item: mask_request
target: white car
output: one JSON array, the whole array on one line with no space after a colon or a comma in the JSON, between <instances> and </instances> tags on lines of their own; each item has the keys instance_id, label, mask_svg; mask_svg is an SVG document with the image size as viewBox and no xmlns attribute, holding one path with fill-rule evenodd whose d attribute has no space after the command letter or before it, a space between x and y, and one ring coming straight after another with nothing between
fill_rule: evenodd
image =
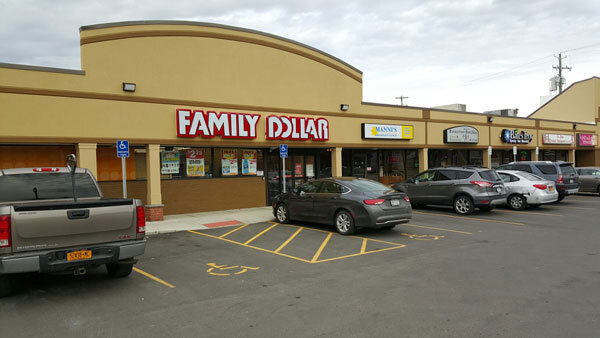
<instances>
[{"instance_id":1,"label":"white car","mask_svg":"<svg viewBox=\"0 0 600 338\"><path fill-rule=\"evenodd\" d=\"M527 172L512 170L496 170L503 181L507 192L507 206L511 209L516 210L520 210L524 209L528 206L533 207L537 207L543 204L551 203L557 201L559 197L556 187L555 182L548 180Z\"/></svg>"}]
</instances>

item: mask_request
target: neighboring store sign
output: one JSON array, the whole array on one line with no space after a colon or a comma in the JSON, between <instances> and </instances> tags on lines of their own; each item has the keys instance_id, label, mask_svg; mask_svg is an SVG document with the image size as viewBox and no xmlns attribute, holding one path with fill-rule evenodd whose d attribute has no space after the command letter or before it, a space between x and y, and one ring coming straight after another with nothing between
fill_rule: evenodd
<instances>
[{"instance_id":1,"label":"neighboring store sign","mask_svg":"<svg viewBox=\"0 0 600 338\"><path fill-rule=\"evenodd\" d=\"M577 145L580 146L597 146L598 144L598 135L596 134L590 134L578 133L577 136Z\"/></svg>"},{"instance_id":2,"label":"neighboring store sign","mask_svg":"<svg viewBox=\"0 0 600 338\"><path fill-rule=\"evenodd\" d=\"M501 140L505 143L527 144L531 142L533 138L533 134L530 134L525 131L520 131L517 129L512 130L508 129L503 129L501 132Z\"/></svg>"},{"instance_id":3,"label":"neighboring store sign","mask_svg":"<svg viewBox=\"0 0 600 338\"><path fill-rule=\"evenodd\" d=\"M413 126L396 125L392 125L374 124L363 123L361 132L363 139L385 139L406 140L413 139Z\"/></svg>"},{"instance_id":4,"label":"neighboring store sign","mask_svg":"<svg viewBox=\"0 0 600 338\"><path fill-rule=\"evenodd\" d=\"M547 144L568 145L572 145L574 142L574 136L571 134L552 134L547 133L543 134L543 144Z\"/></svg>"},{"instance_id":5,"label":"neighboring store sign","mask_svg":"<svg viewBox=\"0 0 600 338\"><path fill-rule=\"evenodd\" d=\"M175 174L179 173L180 165L179 151L163 151L161 154L161 174Z\"/></svg>"},{"instance_id":6,"label":"neighboring store sign","mask_svg":"<svg viewBox=\"0 0 600 338\"><path fill-rule=\"evenodd\" d=\"M223 138L252 139L256 138L256 127L261 115L240 113L207 111L197 110L192 111L183 109L176 109L177 127L177 135L180 137L192 137L199 136L205 138L212 138L219 135Z\"/></svg>"},{"instance_id":7,"label":"neighboring store sign","mask_svg":"<svg viewBox=\"0 0 600 338\"><path fill-rule=\"evenodd\" d=\"M271 115L266 118L266 140L302 140L325 141L329 140L329 131L328 120L324 118L312 118L292 117Z\"/></svg>"},{"instance_id":8,"label":"neighboring store sign","mask_svg":"<svg viewBox=\"0 0 600 338\"><path fill-rule=\"evenodd\" d=\"M473 127L467 126L457 126L459 127L454 127L444 130L444 143L473 143L475 144L479 142L479 134L477 129Z\"/></svg>"},{"instance_id":9,"label":"neighboring store sign","mask_svg":"<svg viewBox=\"0 0 600 338\"><path fill-rule=\"evenodd\" d=\"M194 149L186 151L186 175L192 177L200 177L205 176L204 150L200 149Z\"/></svg>"}]
</instances>

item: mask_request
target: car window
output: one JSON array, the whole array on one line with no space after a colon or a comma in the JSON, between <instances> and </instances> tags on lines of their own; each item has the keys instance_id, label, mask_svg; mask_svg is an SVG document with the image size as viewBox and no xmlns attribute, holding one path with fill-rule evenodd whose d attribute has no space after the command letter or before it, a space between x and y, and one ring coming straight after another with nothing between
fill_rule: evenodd
<instances>
[{"instance_id":1,"label":"car window","mask_svg":"<svg viewBox=\"0 0 600 338\"><path fill-rule=\"evenodd\" d=\"M532 170L530 166L528 165L518 165L518 164L513 166L513 170L525 171L526 172L532 173Z\"/></svg>"},{"instance_id":2,"label":"car window","mask_svg":"<svg viewBox=\"0 0 600 338\"><path fill-rule=\"evenodd\" d=\"M43 174L35 174L16 174L0 176L0 202L51 199L56 199L73 198L71 175L67 173ZM92 179L88 174L75 173L76 189L76 195L81 198L88 197L99 197L99 193Z\"/></svg>"},{"instance_id":3,"label":"car window","mask_svg":"<svg viewBox=\"0 0 600 338\"><path fill-rule=\"evenodd\" d=\"M576 170L579 175L592 175L594 174L594 170L592 169L578 169Z\"/></svg>"},{"instance_id":4,"label":"car window","mask_svg":"<svg viewBox=\"0 0 600 338\"><path fill-rule=\"evenodd\" d=\"M365 179L362 179L358 180L348 181L347 183L350 187L354 189L355 188L360 191L386 191L391 189L390 187L374 181Z\"/></svg>"},{"instance_id":5,"label":"car window","mask_svg":"<svg viewBox=\"0 0 600 338\"><path fill-rule=\"evenodd\" d=\"M593 175L597 175L600 176L600 170L597 170L593 172Z\"/></svg>"},{"instance_id":6,"label":"car window","mask_svg":"<svg viewBox=\"0 0 600 338\"><path fill-rule=\"evenodd\" d=\"M427 171L423 173L422 173L415 177L415 181L425 182L433 180L435 175L435 171Z\"/></svg>"},{"instance_id":7,"label":"car window","mask_svg":"<svg viewBox=\"0 0 600 338\"><path fill-rule=\"evenodd\" d=\"M342 193L342 186L334 182L328 181L324 181L321 186L320 189L320 193Z\"/></svg>"},{"instance_id":8,"label":"car window","mask_svg":"<svg viewBox=\"0 0 600 338\"><path fill-rule=\"evenodd\" d=\"M499 170L513 170L513 166L511 165L502 165L496 168Z\"/></svg>"},{"instance_id":9,"label":"car window","mask_svg":"<svg viewBox=\"0 0 600 338\"><path fill-rule=\"evenodd\" d=\"M511 181L511 177L510 177L511 175L503 173L498 173L498 174L504 183L507 183Z\"/></svg>"},{"instance_id":10,"label":"car window","mask_svg":"<svg viewBox=\"0 0 600 338\"><path fill-rule=\"evenodd\" d=\"M441 170L437 170L437 174L435 177L435 181L443 181L452 180L456 179L456 171L454 170L443 169Z\"/></svg>"},{"instance_id":11,"label":"car window","mask_svg":"<svg viewBox=\"0 0 600 338\"><path fill-rule=\"evenodd\" d=\"M569 175L576 174L574 169L572 165L570 164L561 164L560 166L561 172L562 170L563 175Z\"/></svg>"},{"instance_id":12,"label":"car window","mask_svg":"<svg viewBox=\"0 0 600 338\"><path fill-rule=\"evenodd\" d=\"M460 170L458 171L456 171L457 179L466 179L473 175L473 172Z\"/></svg>"},{"instance_id":13,"label":"car window","mask_svg":"<svg viewBox=\"0 0 600 338\"><path fill-rule=\"evenodd\" d=\"M549 164L535 164L536 168L540 170L540 172L541 172L546 175L553 175L557 174L557 170L555 165Z\"/></svg>"},{"instance_id":14,"label":"car window","mask_svg":"<svg viewBox=\"0 0 600 338\"><path fill-rule=\"evenodd\" d=\"M499 176L497 175L496 171L492 170L486 170L484 171L480 171L479 174L482 178L488 181L492 181L492 182L501 180Z\"/></svg>"},{"instance_id":15,"label":"car window","mask_svg":"<svg viewBox=\"0 0 600 338\"><path fill-rule=\"evenodd\" d=\"M546 180L534 174L526 173L527 172L524 172L520 173L520 175L525 178L532 181L537 181Z\"/></svg>"},{"instance_id":16,"label":"car window","mask_svg":"<svg viewBox=\"0 0 600 338\"><path fill-rule=\"evenodd\" d=\"M309 193L315 193L318 191L320 184L321 186L321 181L312 181L314 182L309 182L302 185L298 188L298 192Z\"/></svg>"}]
</instances>

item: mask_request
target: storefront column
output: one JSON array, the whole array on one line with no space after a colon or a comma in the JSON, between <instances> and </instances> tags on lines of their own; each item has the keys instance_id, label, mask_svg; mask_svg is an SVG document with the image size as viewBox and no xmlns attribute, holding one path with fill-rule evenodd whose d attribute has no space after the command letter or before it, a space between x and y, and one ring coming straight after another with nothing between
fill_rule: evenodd
<instances>
[{"instance_id":1,"label":"storefront column","mask_svg":"<svg viewBox=\"0 0 600 338\"><path fill-rule=\"evenodd\" d=\"M418 150L419 164L419 173L428 169L428 148L423 148Z\"/></svg>"},{"instance_id":2,"label":"storefront column","mask_svg":"<svg viewBox=\"0 0 600 338\"><path fill-rule=\"evenodd\" d=\"M486 168L490 168L491 170L491 148L483 150L483 161L482 166Z\"/></svg>"},{"instance_id":3,"label":"storefront column","mask_svg":"<svg viewBox=\"0 0 600 338\"><path fill-rule=\"evenodd\" d=\"M569 162L572 162L575 167L576 160L575 155L575 149L572 149L568 151L568 158Z\"/></svg>"},{"instance_id":4,"label":"storefront column","mask_svg":"<svg viewBox=\"0 0 600 338\"><path fill-rule=\"evenodd\" d=\"M77 143L77 166L80 168L87 168L93 175L98 180L97 171L97 143Z\"/></svg>"},{"instance_id":5,"label":"storefront column","mask_svg":"<svg viewBox=\"0 0 600 338\"><path fill-rule=\"evenodd\" d=\"M539 154L540 150L539 147L535 147L537 148L534 150L533 160L535 161L539 161Z\"/></svg>"},{"instance_id":6,"label":"storefront column","mask_svg":"<svg viewBox=\"0 0 600 338\"><path fill-rule=\"evenodd\" d=\"M163 220L163 211L164 205L162 204L161 183L161 179L160 174L161 170L160 161L160 145L156 144L147 144L146 149L147 184L147 205L145 206L146 220L151 221L158 221Z\"/></svg>"},{"instance_id":7,"label":"storefront column","mask_svg":"<svg viewBox=\"0 0 600 338\"><path fill-rule=\"evenodd\" d=\"M343 176L342 169L342 149L341 147L337 147L335 148L331 148L331 153L332 173L332 177L341 177Z\"/></svg>"}]
</instances>

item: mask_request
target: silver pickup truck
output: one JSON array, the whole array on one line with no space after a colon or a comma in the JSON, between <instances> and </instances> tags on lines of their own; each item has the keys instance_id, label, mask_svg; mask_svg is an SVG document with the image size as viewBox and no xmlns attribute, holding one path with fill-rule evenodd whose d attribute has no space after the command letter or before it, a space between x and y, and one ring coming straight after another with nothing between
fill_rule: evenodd
<instances>
[{"instance_id":1,"label":"silver pickup truck","mask_svg":"<svg viewBox=\"0 0 600 338\"><path fill-rule=\"evenodd\" d=\"M71 168L37 168L0 170L0 296L10 295L14 274L29 272L52 273L65 271L83 275L87 269L105 265L109 276L114 277L124 277L130 274L136 257L144 253L146 243L145 236L145 218L142 203L137 199L116 199L104 198L94 178L88 170L79 168L75 169Z\"/></svg>"}]
</instances>

